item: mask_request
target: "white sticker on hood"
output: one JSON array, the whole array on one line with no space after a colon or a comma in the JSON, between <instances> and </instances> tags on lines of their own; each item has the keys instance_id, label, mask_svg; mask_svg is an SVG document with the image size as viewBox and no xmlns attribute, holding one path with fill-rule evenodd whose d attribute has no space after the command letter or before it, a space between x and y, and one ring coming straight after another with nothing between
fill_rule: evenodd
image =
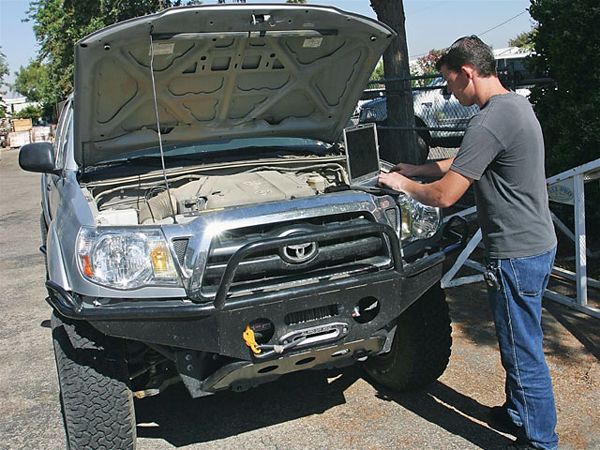
<instances>
[{"instance_id":1,"label":"white sticker on hood","mask_svg":"<svg viewBox=\"0 0 600 450\"><path fill-rule=\"evenodd\" d=\"M149 55L152 55L152 52L155 56L158 55L169 55L173 53L175 43L169 43L153 42L152 47L149 51Z\"/></svg>"},{"instance_id":2,"label":"white sticker on hood","mask_svg":"<svg viewBox=\"0 0 600 450\"><path fill-rule=\"evenodd\" d=\"M304 40L303 47L306 48L317 48L321 46L323 39L322 37L315 37L313 38L307 38Z\"/></svg>"}]
</instances>

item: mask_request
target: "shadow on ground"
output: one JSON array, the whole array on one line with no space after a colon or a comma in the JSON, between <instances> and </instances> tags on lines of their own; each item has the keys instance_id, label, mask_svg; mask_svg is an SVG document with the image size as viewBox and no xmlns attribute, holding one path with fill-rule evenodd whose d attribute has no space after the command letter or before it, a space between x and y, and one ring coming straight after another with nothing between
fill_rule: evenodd
<instances>
[{"instance_id":1,"label":"shadow on ground","mask_svg":"<svg viewBox=\"0 0 600 450\"><path fill-rule=\"evenodd\" d=\"M181 383L175 386L159 396L137 401L135 406L139 437L164 439L176 447L197 443L208 442L229 437L311 415L323 413L329 409L346 402L343 392L361 376L361 371L355 367L340 371L311 371L287 375L272 383L241 393L228 391L193 400ZM337 377L329 384L328 377ZM146 426L149 422L159 426Z\"/></svg>"},{"instance_id":2,"label":"shadow on ground","mask_svg":"<svg viewBox=\"0 0 600 450\"><path fill-rule=\"evenodd\" d=\"M543 314L542 323L545 338L546 354L556 357L560 360L574 362L581 354L580 349L572 345L572 336L592 355L600 361L600 333L597 319L552 301L545 299L543 303ZM497 343L492 315L487 300L486 288L483 282L480 282L449 289L447 297L450 307L453 326L460 328L465 338L478 345L487 345L496 347ZM589 291L594 294L593 290Z\"/></svg>"},{"instance_id":3,"label":"shadow on ground","mask_svg":"<svg viewBox=\"0 0 600 450\"><path fill-rule=\"evenodd\" d=\"M290 375L270 384L242 393L225 392L212 396L193 400L182 385L177 385L160 396L136 401L136 411L139 437L164 440L176 447L219 440L315 414L321 414L329 409L346 402L344 391L364 375L358 366L336 371L319 371ZM490 449L503 448L513 440L483 425L489 413L488 407L440 382L436 382L429 389L407 393L398 393L373 384L377 397L385 401L392 401L428 421L482 448Z\"/></svg>"},{"instance_id":4,"label":"shadow on ground","mask_svg":"<svg viewBox=\"0 0 600 450\"><path fill-rule=\"evenodd\" d=\"M378 391L377 396L384 400L395 402L426 420L439 426L454 435L460 436L466 440L482 448L490 450L503 448L515 441L482 424L488 422L491 408L480 403L441 382L438 381L424 391L405 393L399 393L374 385Z\"/></svg>"}]
</instances>

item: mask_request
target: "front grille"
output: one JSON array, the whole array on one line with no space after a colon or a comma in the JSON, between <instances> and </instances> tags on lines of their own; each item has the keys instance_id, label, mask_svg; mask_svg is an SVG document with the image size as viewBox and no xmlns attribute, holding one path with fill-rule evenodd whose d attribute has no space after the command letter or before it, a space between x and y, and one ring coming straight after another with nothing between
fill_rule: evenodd
<instances>
[{"instance_id":1,"label":"front grille","mask_svg":"<svg viewBox=\"0 0 600 450\"><path fill-rule=\"evenodd\" d=\"M296 325L318 320L331 318L337 316L339 308L337 304L316 308L290 313L286 315L284 320L287 325Z\"/></svg>"},{"instance_id":2,"label":"front grille","mask_svg":"<svg viewBox=\"0 0 600 450\"><path fill-rule=\"evenodd\" d=\"M390 267L391 261L388 245L384 237L377 233L368 232L344 238L326 239L317 242L318 252L314 259L301 263L290 262L281 249L275 249L253 253L241 261L236 271L234 281L228 293L232 294L246 292L263 291L276 288L280 289L286 285L297 285L320 279L361 272L372 271ZM321 218L317 220L263 225L227 231L213 239L205 268L201 291L204 298L215 295L231 256L242 247L247 244L275 237L296 235L291 233L308 233L335 230L352 225L367 225L373 222L367 217L355 214L351 215Z\"/></svg>"}]
</instances>

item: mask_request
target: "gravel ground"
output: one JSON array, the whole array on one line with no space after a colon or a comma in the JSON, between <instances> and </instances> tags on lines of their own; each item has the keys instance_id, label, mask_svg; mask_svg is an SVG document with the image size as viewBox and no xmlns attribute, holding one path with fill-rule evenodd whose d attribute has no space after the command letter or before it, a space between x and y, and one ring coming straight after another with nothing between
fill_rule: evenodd
<instances>
[{"instance_id":1,"label":"gravel ground","mask_svg":"<svg viewBox=\"0 0 600 450\"><path fill-rule=\"evenodd\" d=\"M192 400L181 386L175 386L160 396L137 401L138 448L151 450L179 448L192 449L312 449L500 449L513 439L487 426L484 420L490 407L502 402L503 376L483 283L447 290L453 321L453 351L448 369L434 385L423 391L401 394L387 391L369 383L358 367L336 372L309 372L287 376L275 382L241 394L228 393ZM50 308L44 301L44 263L39 252L39 176L21 172L16 163L18 151L2 151L0 163L0 285L4 294L0 300L0 359L6 362L0 366L0 395L3 413L0 419L0 449L65 449L49 325ZM597 320L548 302L543 313L543 325L546 333L545 348L555 387L562 449L600 449L600 408L600 334ZM598 292L591 291L590 296L598 298Z\"/></svg>"}]
</instances>

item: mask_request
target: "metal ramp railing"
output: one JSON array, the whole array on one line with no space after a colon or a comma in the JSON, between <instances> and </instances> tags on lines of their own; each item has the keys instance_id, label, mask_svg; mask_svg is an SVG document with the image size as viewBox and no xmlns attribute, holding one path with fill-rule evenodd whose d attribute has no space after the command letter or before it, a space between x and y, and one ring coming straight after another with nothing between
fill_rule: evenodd
<instances>
[{"instance_id":1,"label":"metal ramp railing","mask_svg":"<svg viewBox=\"0 0 600 450\"><path fill-rule=\"evenodd\" d=\"M575 227L574 234L555 214L551 214L555 226L574 242L576 271L570 271L555 265L552 273L575 282L576 288L576 297L574 298L549 289L545 293L545 297L596 318L600 318L600 309L588 305L588 286L600 289L600 281L587 277L587 258L590 254L587 249L585 219L585 197L584 184L591 181L600 179L600 158L588 163L553 176L546 180L550 202L572 205L574 207ZM463 285L483 280L482 272L486 269L482 264L469 258L481 242L481 230L478 229L461 252L453 266L445 273L441 281L443 288ZM455 278L459 271L464 265L481 273ZM476 212L476 208L472 207L449 216L446 220L456 215L463 217L473 216Z\"/></svg>"}]
</instances>

